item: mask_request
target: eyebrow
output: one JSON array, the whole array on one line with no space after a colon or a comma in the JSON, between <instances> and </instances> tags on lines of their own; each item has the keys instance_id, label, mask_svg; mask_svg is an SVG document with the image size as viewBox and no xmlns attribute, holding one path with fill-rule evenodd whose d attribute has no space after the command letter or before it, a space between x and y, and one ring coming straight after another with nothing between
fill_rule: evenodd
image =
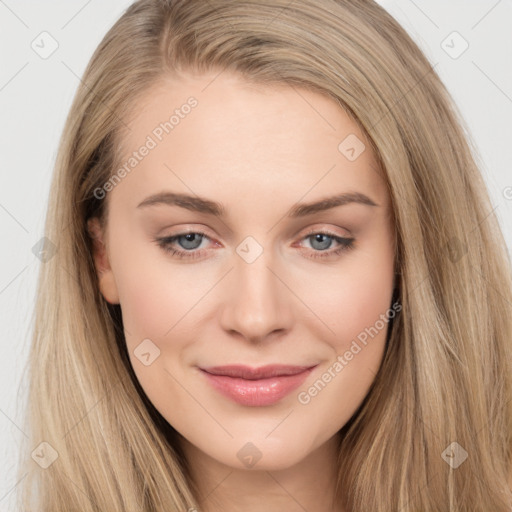
<instances>
[{"instance_id":1,"label":"eyebrow","mask_svg":"<svg viewBox=\"0 0 512 512\"><path fill-rule=\"evenodd\" d=\"M138 204L137 208L141 208L156 205L160 205L177 206L188 210L220 217L225 217L225 209L222 204L201 197L178 193L167 192L163 192L148 197ZM293 218L298 218L303 217L344 205L355 203L373 207L379 205L366 195L358 192L347 192L325 198L315 202L307 203L300 203L295 205L287 212L287 216Z\"/></svg>"}]
</instances>

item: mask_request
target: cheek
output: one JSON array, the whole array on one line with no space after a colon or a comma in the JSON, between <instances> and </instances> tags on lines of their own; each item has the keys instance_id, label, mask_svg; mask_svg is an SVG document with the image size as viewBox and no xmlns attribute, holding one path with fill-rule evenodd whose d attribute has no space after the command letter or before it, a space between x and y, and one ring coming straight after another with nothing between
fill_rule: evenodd
<instances>
[{"instance_id":1,"label":"cheek","mask_svg":"<svg viewBox=\"0 0 512 512\"><path fill-rule=\"evenodd\" d=\"M351 279L345 282L346 288L342 293L337 305L337 312L331 311L333 329L336 334L338 348L342 349L354 339L365 340L365 335L371 327L378 326L382 331L381 318L391 306L392 283L381 283L381 275L375 280L369 279L364 281Z\"/></svg>"},{"instance_id":2,"label":"cheek","mask_svg":"<svg viewBox=\"0 0 512 512\"><path fill-rule=\"evenodd\" d=\"M308 295L308 305L330 328L329 342L335 349L338 354L346 350L354 339L363 339L370 329L375 338L374 326L380 331L384 330L382 323L382 317L390 310L393 289L394 267L393 255L391 251L385 250L364 254L350 255L351 260L339 271L333 272L326 279L311 281L309 289L314 291Z\"/></svg>"},{"instance_id":3,"label":"cheek","mask_svg":"<svg viewBox=\"0 0 512 512\"><path fill-rule=\"evenodd\" d=\"M138 271L121 277L123 283L119 294L123 317L123 321L126 331L131 334L130 339L134 336L149 338L159 338L172 327L174 321L172 311L176 312L180 307L180 301L177 293L171 294L169 289L172 287L162 278L158 280L152 278L151 273L147 268L138 266Z\"/></svg>"},{"instance_id":4,"label":"cheek","mask_svg":"<svg viewBox=\"0 0 512 512\"><path fill-rule=\"evenodd\" d=\"M172 264L164 252L155 248L153 244L147 242L126 249L119 256L116 263L115 273L123 315L123 322L128 333L135 337L162 339L193 307L207 290L207 277L192 269L192 266Z\"/></svg>"},{"instance_id":5,"label":"cheek","mask_svg":"<svg viewBox=\"0 0 512 512\"><path fill-rule=\"evenodd\" d=\"M316 294L317 302L313 305L322 313L322 318L334 332L328 339L332 355L323 365L315 380L299 390L297 399L318 430L326 429L333 433L346 423L364 400L379 369L384 352L390 321L401 310L392 304L394 269L393 253L391 249L359 254L357 260L350 265L350 271L338 274L328 287L329 295Z\"/></svg>"}]
</instances>

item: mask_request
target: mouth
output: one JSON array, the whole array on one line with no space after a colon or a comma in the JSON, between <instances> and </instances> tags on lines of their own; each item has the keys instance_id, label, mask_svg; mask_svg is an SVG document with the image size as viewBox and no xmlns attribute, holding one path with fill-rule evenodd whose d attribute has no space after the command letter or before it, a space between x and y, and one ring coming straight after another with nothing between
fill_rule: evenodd
<instances>
[{"instance_id":1,"label":"mouth","mask_svg":"<svg viewBox=\"0 0 512 512\"><path fill-rule=\"evenodd\" d=\"M240 405L249 406L268 406L278 402L302 384L317 365L311 366L270 365L257 368L253 368L242 365L234 365L230 366L223 366L200 368L210 385L217 391Z\"/></svg>"}]
</instances>

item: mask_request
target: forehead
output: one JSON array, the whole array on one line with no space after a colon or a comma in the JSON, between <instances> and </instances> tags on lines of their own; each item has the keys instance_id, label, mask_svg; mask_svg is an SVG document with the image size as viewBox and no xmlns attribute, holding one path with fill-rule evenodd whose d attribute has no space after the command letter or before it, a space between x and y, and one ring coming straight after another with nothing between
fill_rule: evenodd
<instances>
[{"instance_id":1,"label":"forehead","mask_svg":"<svg viewBox=\"0 0 512 512\"><path fill-rule=\"evenodd\" d=\"M125 121L129 129L123 134L120 166L125 166L127 176L114 192L119 195L122 189L143 194L155 193L162 189L177 188L202 195L221 194L236 187L239 194L282 194L285 190L296 200L310 192L316 196L331 192L333 187L344 190L359 190L383 200L386 192L383 180L374 155L358 125L332 98L314 91L285 84L265 85L248 82L237 75L225 71L219 74L185 75L179 78L166 77L149 89L135 101Z\"/></svg>"}]
</instances>

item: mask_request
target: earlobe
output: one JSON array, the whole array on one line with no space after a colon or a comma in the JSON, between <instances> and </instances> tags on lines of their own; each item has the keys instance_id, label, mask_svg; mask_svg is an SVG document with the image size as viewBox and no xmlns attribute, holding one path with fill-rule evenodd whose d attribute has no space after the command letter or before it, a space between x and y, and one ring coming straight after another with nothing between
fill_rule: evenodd
<instances>
[{"instance_id":1,"label":"earlobe","mask_svg":"<svg viewBox=\"0 0 512 512\"><path fill-rule=\"evenodd\" d=\"M111 304L119 304L119 296L112 269L111 268L103 236L103 230L97 217L88 218L87 225L88 232L93 242L93 257L98 279L99 288L105 300Z\"/></svg>"}]
</instances>

